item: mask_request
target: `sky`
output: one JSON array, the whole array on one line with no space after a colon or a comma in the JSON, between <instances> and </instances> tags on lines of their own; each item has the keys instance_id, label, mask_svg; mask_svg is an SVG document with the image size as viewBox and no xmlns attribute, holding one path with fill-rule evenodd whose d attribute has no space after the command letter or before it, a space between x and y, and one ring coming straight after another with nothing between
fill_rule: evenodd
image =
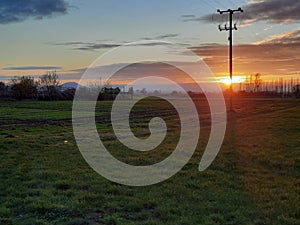
<instances>
[{"instance_id":1,"label":"sky","mask_svg":"<svg viewBox=\"0 0 300 225\"><path fill-rule=\"evenodd\" d=\"M56 70L62 81L77 81L89 65L100 56L114 48L131 42L155 40L173 42L195 52L208 66L216 77L228 76L228 32L219 32L218 25L224 27L228 19L226 15L218 15L217 8L222 10L243 8L244 13L235 13L234 21L237 25L238 30L234 32L234 75L239 77L261 72L263 80L271 80L281 78L289 79L300 77L300 30L299 26L300 18L300 1L296 0L166 0L71 0L0 0L0 45L1 49L0 58L0 80L8 81L15 76L21 76L25 75L38 76L42 75L49 71Z\"/></svg>"}]
</instances>

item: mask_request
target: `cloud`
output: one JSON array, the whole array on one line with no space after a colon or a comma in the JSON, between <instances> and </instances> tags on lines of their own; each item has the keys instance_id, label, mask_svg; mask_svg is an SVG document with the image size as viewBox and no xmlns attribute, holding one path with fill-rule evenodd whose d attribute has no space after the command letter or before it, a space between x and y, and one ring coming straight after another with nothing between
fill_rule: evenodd
<instances>
[{"instance_id":1,"label":"cloud","mask_svg":"<svg viewBox=\"0 0 300 225\"><path fill-rule=\"evenodd\" d=\"M179 36L179 34L163 34L165 35L161 35L154 38L157 39L163 39L170 38L174 38Z\"/></svg>"},{"instance_id":2,"label":"cloud","mask_svg":"<svg viewBox=\"0 0 300 225\"><path fill-rule=\"evenodd\" d=\"M90 42L74 41L72 42L54 43L45 43L47 44L57 46L67 46L72 48L72 50L76 50L91 51L104 49L108 49L118 47L122 44L112 43L106 43Z\"/></svg>"},{"instance_id":3,"label":"cloud","mask_svg":"<svg viewBox=\"0 0 300 225\"><path fill-rule=\"evenodd\" d=\"M256 44L293 44L300 43L300 29L295 29L297 30L282 33L269 36L269 37L262 41L255 43Z\"/></svg>"},{"instance_id":4,"label":"cloud","mask_svg":"<svg viewBox=\"0 0 300 225\"><path fill-rule=\"evenodd\" d=\"M192 14L184 14L186 15L181 15L182 18L195 18L196 16Z\"/></svg>"},{"instance_id":5,"label":"cloud","mask_svg":"<svg viewBox=\"0 0 300 225\"><path fill-rule=\"evenodd\" d=\"M267 75L285 76L286 75L294 76L299 75L300 67L300 57L299 53L300 47L300 30L294 30L296 31L287 32L271 36L265 40L259 43L251 44L236 45L233 50L234 62L234 73L243 73L247 75L258 72ZM212 44L204 44L206 45L197 46L192 48L193 51L204 59L204 60L216 75L224 75L228 73L228 45Z\"/></svg>"},{"instance_id":6,"label":"cloud","mask_svg":"<svg viewBox=\"0 0 300 225\"><path fill-rule=\"evenodd\" d=\"M107 49L115 48L121 46L125 44L123 43L111 43L85 42L76 41L74 42L54 43L49 43L47 44L58 46L71 46L72 48L72 50L91 51ZM168 43L162 41L160 42L156 41L150 42L152 41L148 41L146 42L141 42L134 45L129 45L132 46L159 46L168 45ZM176 34L165 34L167 35L162 35L160 39L163 39L169 37L174 37L178 35Z\"/></svg>"},{"instance_id":7,"label":"cloud","mask_svg":"<svg viewBox=\"0 0 300 225\"><path fill-rule=\"evenodd\" d=\"M143 40L159 40L163 39L174 38L179 36L179 34L171 33L169 34L165 34L157 36L151 37L147 37L141 39Z\"/></svg>"},{"instance_id":8,"label":"cloud","mask_svg":"<svg viewBox=\"0 0 300 225\"><path fill-rule=\"evenodd\" d=\"M132 47L139 46L144 46L148 47L155 46L160 46L173 45L167 42L161 41L162 42L158 41L152 41L154 42L148 41L150 42L145 42L137 43L132 45L128 45Z\"/></svg>"},{"instance_id":9,"label":"cloud","mask_svg":"<svg viewBox=\"0 0 300 225\"><path fill-rule=\"evenodd\" d=\"M5 24L26 21L24 20L31 19L42 19L46 17L50 17L61 14L66 14L70 5L64 0L0 0L0 24Z\"/></svg>"},{"instance_id":10,"label":"cloud","mask_svg":"<svg viewBox=\"0 0 300 225\"><path fill-rule=\"evenodd\" d=\"M129 65L121 63L116 64L112 64L94 67L89 69L87 74L86 74L89 79L87 80L87 84L103 82L103 83L107 81L108 77L112 71L119 70L111 77L109 79L109 83L112 85L122 85L130 83L135 80L143 77L150 76L162 76L175 82L183 84L192 84L194 81L182 71L170 65L164 63L154 62L143 62L141 63L134 63ZM198 65L196 62L176 62L177 65L185 66L189 66L191 69L195 68L195 72ZM85 72L86 68L77 69L69 71L73 78L76 74L76 76L81 75ZM202 81L208 81L208 79L203 78ZM118 70L121 67L123 69ZM155 83L155 80L152 81Z\"/></svg>"},{"instance_id":11,"label":"cloud","mask_svg":"<svg viewBox=\"0 0 300 225\"><path fill-rule=\"evenodd\" d=\"M278 0L267 0L265 1L252 3L244 7L245 11L245 19L249 20L260 21L265 21L270 23L274 23L278 24L285 23L299 22L300 18L300 12L299 14L300 6L300 1L290 0L284 0L286 1Z\"/></svg>"},{"instance_id":12,"label":"cloud","mask_svg":"<svg viewBox=\"0 0 300 225\"><path fill-rule=\"evenodd\" d=\"M66 42L62 43L48 43L46 44L61 46L68 46L79 45L83 45L92 44L94 43L86 42Z\"/></svg>"},{"instance_id":13,"label":"cloud","mask_svg":"<svg viewBox=\"0 0 300 225\"><path fill-rule=\"evenodd\" d=\"M26 66L22 67L8 67L1 69L4 70L61 70L62 68L63 67L51 66Z\"/></svg>"},{"instance_id":14,"label":"cloud","mask_svg":"<svg viewBox=\"0 0 300 225\"><path fill-rule=\"evenodd\" d=\"M70 70L67 72L73 72L82 74L89 68L81 68L77 69Z\"/></svg>"},{"instance_id":15,"label":"cloud","mask_svg":"<svg viewBox=\"0 0 300 225\"><path fill-rule=\"evenodd\" d=\"M81 45L83 46L73 48L74 50L78 50L91 51L103 49L108 49L118 47L121 45L119 44L103 44L93 43L90 43L86 44Z\"/></svg>"},{"instance_id":16,"label":"cloud","mask_svg":"<svg viewBox=\"0 0 300 225\"><path fill-rule=\"evenodd\" d=\"M73 48L73 50L93 51L95 50L108 49L115 48L120 46L123 44L100 44L94 43L92 44L87 44L80 47ZM168 43L162 42L146 42L144 43L139 43L135 45L129 45L132 46L150 46L148 47L155 46L165 45Z\"/></svg>"},{"instance_id":17,"label":"cloud","mask_svg":"<svg viewBox=\"0 0 300 225\"><path fill-rule=\"evenodd\" d=\"M254 1L247 1L250 3L242 7L244 10L242 17L247 23L252 22L250 23L262 21L274 24L299 23L300 19L300 1L296 0L268 0L260 1ZM217 14L211 14L203 16L204 17L189 18L184 21L194 21L207 22L207 23L211 22L215 22L224 23L224 15ZM234 13L234 20L238 20L241 16L240 13Z\"/></svg>"},{"instance_id":18,"label":"cloud","mask_svg":"<svg viewBox=\"0 0 300 225\"><path fill-rule=\"evenodd\" d=\"M193 21L198 22L202 20L201 18L196 16L197 15L190 14L186 14L188 15L181 15L181 16L180 20L184 22L186 22Z\"/></svg>"}]
</instances>

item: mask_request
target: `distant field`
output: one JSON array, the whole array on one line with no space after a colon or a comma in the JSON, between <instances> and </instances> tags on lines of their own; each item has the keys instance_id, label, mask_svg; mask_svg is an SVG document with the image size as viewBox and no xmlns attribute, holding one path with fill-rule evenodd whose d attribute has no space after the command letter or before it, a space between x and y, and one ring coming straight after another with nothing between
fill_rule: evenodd
<instances>
[{"instance_id":1,"label":"distant field","mask_svg":"<svg viewBox=\"0 0 300 225\"><path fill-rule=\"evenodd\" d=\"M45 224L92 225L96 224L177 225L216 225L300 225L300 101L295 99L249 98L234 99L235 113L230 116L224 143L218 156L211 166L204 172L198 172L198 165L208 138L210 119L205 100L194 100L200 109L201 135L199 144L192 159L179 173L162 183L146 187L128 187L110 182L93 171L84 160L78 149L73 135L71 122L72 108L72 101L47 102L27 101L0 101L0 224L18 224L22 225ZM123 147L115 137L109 121L111 102L99 102L97 106L96 119L101 138L117 159L136 165L147 165L161 160L171 153L177 143L179 131L178 116L172 107L161 100L148 99L137 105L133 110L131 120L132 129L136 136L143 138L149 136L148 121L154 116L162 116L168 124L168 135L162 145L153 151L145 153L137 153Z\"/></svg>"}]
</instances>

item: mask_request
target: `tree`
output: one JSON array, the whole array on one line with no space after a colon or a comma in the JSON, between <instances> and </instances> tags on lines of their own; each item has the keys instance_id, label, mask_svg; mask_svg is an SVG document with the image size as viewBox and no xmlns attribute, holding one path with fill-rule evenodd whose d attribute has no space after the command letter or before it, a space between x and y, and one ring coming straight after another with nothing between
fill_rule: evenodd
<instances>
[{"instance_id":1,"label":"tree","mask_svg":"<svg viewBox=\"0 0 300 225\"><path fill-rule=\"evenodd\" d=\"M134 92L134 91L133 87L130 87L128 91L128 93L133 94Z\"/></svg>"},{"instance_id":2,"label":"tree","mask_svg":"<svg viewBox=\"0 0 300 225\"><path fill-rule=\"evenodd\" d=\"M300 85L295 85L293 88L293 94L296 98L300 98Z\"/></svg>"},{"instance_id":3,"label":"tree","mask_svg":"<svg viewBox=\"0 0 300 225\"><path fill-rule=\"evenodd\" d=\"M142 94L147 94L146 88L144 88L139 92Z\"/></svg>"},{"instance_id":4,"label":"tree","mask_svg":"<svg viewBox=\"0 0 300 225\"><path fill-rule=\"evenodd\" d=\"M130 87L128 91L128 92L130 95L131 100L133 100L133 97L134 91L133 87Z\"/></svg>"},{"instance_id":5,"label":"tree","mask_svg":"<svg viewBox=\"0 0 300 225\"><path fill-rule=\"evenodd\" d=\"M56 71L51 71L53 72L46 72L48 73L40 77L39 82L40 85L42 89L42 94L44 99L53 100L57 100L60 96L60 94L58 88L60 82L59 81Z\"/></svg>"},{"instance_id":6,"label":"tree","mask_svg":"<svg viewBox=\"0 0 300 225\"><path fill-rule=\"evenodd\" d=\"M261 76L258 72L256 75L255 73L255 82L254 80L255 88L255 92L259 92L260 91L261 83L262 83Z\"/></svg>"},{"instance_id":7,"label":"tree","mask_svg":"<svg viewBox=\"0 0 300 225\"><path fill-rule=\"evenodd\" d=\"M7 97L7 87L4 82L0 82L0 97Z\"/></svg>"},{"instance_id":8,"label":"tree","mask_svg":"<svg viewBox=\"0 0 300 225\"><path fill-rule=\"evenodd\" d=\"M175 90L171 92L172 97L173 96L177 96L178 94L179 93Z\"/></svg>"},{"instance_id":9,"label":"tree","mask_svg":"<svg viewBox=\"0 0 300 225\"><path fill-rule=\"evenodd\" d=\"M98 99L99 101L104 100L115 100L116 97L121 91L119 87L115 88L109 87L111 88L105 87L100 91L100 95L99 93Z\"/></svg>"},{"instance_id":10,"label":"tree","mask_svg":"<svg viewBox=\"0 0 300 225\"><path fill-rule=\"evenodd\" d=\"M37 82L35 81L33 77L28 76L24 76L20 77L17 77L11 80L11 89L12 97L18 99L18 100L25 99L33 99L37 97Z\"/></svg>"}]
</instances>

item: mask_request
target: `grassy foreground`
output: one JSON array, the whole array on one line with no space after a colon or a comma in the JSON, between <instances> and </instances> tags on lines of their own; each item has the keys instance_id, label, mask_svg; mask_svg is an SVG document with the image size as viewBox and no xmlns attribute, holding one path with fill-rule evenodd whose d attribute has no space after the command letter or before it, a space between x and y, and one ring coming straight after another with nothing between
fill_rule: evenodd
<instances>
[{"instance_id":1,"label":"grassy foreground","mask_svg":"<svg viewBox=\"0 0 300 225\"><path fill-rule=\"evenodd\" d=\"M218 156L211 166L204 172L198 172L198 165L208 137L209 129L209 116L204 110L200 117L202 127L199 145L193 157L183 170L165 182L147 187L129 187L116 184L105 179L92 170L81 156L73 136L71 120L72 110L72 102L34 102L28 101L0 102L0 224L67 224L71 225L98 224L137 224L158 225L162 224L245 225L283 225L300 224L300 102L296 100L276 99L236 99L234 102L235 114L231 115L224 143ZM114 137L109 121L110 102L99 102L97 108L97 124L101 137L114 156L126 162L138 165L149 164L159 161L171 153L178 140L178 116L169 105L156 100L151 102L151 109L148 108L150 102L145 101L135 107L131 122L133 132L143 139L147 134L147 123L151 117L162 115L168 125L168 135L162 146L153 152L145 153L132 152L121 145ZM206 104L202 101L196 101L199 107Z\"/></svg>"}]
</instances>

